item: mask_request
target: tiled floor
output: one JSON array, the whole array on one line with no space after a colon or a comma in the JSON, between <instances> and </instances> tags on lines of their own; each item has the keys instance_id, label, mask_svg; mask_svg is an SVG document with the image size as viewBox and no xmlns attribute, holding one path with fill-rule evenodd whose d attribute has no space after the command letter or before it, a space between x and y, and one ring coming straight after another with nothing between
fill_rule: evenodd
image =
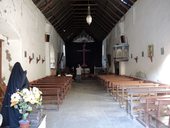
<instances>
[{"instance_id":1,"label":"tiled floor","mask_svg":"<svg viewBox=\"0 0 170 128\"><path fill-rule=\"evenodd\" d=\"M60 107L60 111L56 111L55 108L57 106L51 105L47 105L44 107L48 108L55 109L53 110L44 110L44 113L48 114L47 115L47 128L144 128L142 125L135 120L132 120L126 113L123 109L119 107L118 103L113 100L111 96L107 93L106 92L100 84L94 80L85 80L80 83L73 82L73 84L72 88L68 94L67 95L63 103Z\"/></svg>"}]
</instances>

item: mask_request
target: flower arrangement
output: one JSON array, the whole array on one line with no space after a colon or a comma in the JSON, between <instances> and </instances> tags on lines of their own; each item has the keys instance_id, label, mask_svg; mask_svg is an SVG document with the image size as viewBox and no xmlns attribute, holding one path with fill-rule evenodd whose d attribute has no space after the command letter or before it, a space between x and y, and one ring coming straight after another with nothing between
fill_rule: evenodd
<instances>
[{"instance_id":1,"label":"flower arrangement","mask_svg":"<svg viewBox=\"0 0 170 128\"><path fill-rule=\"evenodd\" d=\"M25 88L21 90L17 90L17 92L12 94L11 97L11 107L15 107L14 108L19 110L19 114L20 113L22 114L22 118L23 120L27 120L27 118L29 114L32 110L33 109L33 105L36 106L38 106L42 104L42 93L38 88L34 87L29 89Z\"/></svg>"}]
</instances>

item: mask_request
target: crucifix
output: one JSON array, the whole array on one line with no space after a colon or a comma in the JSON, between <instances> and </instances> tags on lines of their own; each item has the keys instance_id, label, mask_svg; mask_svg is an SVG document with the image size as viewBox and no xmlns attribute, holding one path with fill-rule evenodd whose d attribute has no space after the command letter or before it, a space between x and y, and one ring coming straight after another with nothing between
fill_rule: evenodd
<instances>
[{"instance_id":1,"label":"crucifix","mask_svg":"<svg viewBox=\"0 0 170 128\"><path fill-rule=\"evenodd\" d=\"M86 61L86 52L89 52L91 50L87 50L86 47L86 43L84 43L83 46L82 50L77 50L77 52L82 52L83 54L83 62L82 67L86 67L87 66Z\"/></svg>"}]
</instances>

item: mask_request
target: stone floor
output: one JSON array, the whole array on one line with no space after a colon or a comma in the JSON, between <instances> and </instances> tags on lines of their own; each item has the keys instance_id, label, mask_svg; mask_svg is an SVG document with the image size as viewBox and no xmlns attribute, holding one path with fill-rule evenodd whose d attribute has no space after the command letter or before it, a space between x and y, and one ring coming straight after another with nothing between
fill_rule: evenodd
<instances>
[{"instance_id":1,"label":"stone floor","mask_svg":"<svg viewBox=\"0 0 170 128\"><path fill-rule=\"evenodd\" d=\"M135 120L132 120L126 113L123 109L119 107L118 103L113 100L112 98L97 81L93 80L84 80L79 83L73 82L73 84L72 88L67 95L63 103L60 107L59 111L55 110L56 106L52 105L45 105L45 108L49 108L51 110L44 110L44 113L47 114L47 128L144 128L142 125Z\"/></svg>"}]
</instances>

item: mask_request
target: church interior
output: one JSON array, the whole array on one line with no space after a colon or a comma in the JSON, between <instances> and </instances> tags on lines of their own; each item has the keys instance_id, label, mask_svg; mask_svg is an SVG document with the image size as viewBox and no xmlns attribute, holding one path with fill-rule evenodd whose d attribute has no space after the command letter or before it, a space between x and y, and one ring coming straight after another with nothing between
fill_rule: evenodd
<instances>
[{"instance_id":1,"label":"church interior","mask_svg":"<svg viewBox=\"0 0 170 128\"><path fill-rule=\"evenodd\" d=\"M170 13L170 0L0 0L0 101L0 127L5 128L85 128L145 128L170 128L170 122L170 47ZM21 98L28 98L22 100L27 107L20 106Z\"/></svg>"}]
</instances>

